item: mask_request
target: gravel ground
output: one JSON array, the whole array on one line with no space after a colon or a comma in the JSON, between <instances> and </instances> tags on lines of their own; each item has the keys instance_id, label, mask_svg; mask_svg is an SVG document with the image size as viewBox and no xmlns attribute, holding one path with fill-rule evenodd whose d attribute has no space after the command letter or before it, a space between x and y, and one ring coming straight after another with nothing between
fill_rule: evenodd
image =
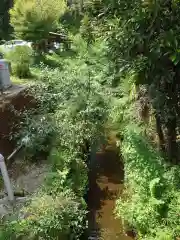
<instances>
[{"instance_id":1,"label":"gravel ground","mask_svg":"<svg viewBox=\"0 0 180 240\"><path fill-rule=\"evenodd\" d=\"M46 162L42 162L38 164L30 164L26 162L27 163L21 163L23 162L19 160L14 163L9 172L13 187L13 188L15 191L19 191L24 190L28 195L33 193L43 184L44 180L45 177L49 169L49 167L47 163Z\"/></svg>"},{"instance_id":2,"label":"gravel ground","mask_svg":"<svg viewBox=\"0 0 180 240\"><path fill-rule=\"evenodd\" d=\"M22 159L17 159L12 165L10 169L8 171L12 185L13 189L15 192L24 193L28 200L43 184L48 171L49 171L49 165L45 161L38 164L34 164L27 162L23 162ZM7 200L7 196L3 184L1 184L0 199L0 219L8 217L9 214L19 211L24 205L26 202L26 200L21 202L17 202L13 205L11 205L8 201L2 202L2 199Z\"/></svg>"}]
</instances>

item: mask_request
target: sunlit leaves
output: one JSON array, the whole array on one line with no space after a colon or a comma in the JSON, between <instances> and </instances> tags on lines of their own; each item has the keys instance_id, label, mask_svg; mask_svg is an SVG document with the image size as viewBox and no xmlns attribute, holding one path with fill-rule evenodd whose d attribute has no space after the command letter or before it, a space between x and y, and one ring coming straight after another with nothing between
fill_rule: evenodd
<instances>
[{"instance_id":1,"label":"sunlit leaves","mask_svg":"<svg viewBox=\"0 0 180 240\"><path fill-rule=\"evenodd\" d=\"M160 155L152 147L147 141L139 128L139 132L137 127L129 125L125 132L123 141L121 148L125 166L125 170L126 188L125 195L128 194L128 198L118 200L117 202L116 211L117 215L121 217L137 230L139 238L144 240L157 239L164 239L161 229L165 231L169 230L167 236L179 236L179 229L180 223L175 212L179 212L179 167L175 167L171 169L164 163ZM166 239L172 239L171 237Z\"/></svg>"},{"instance_id":2,"label":"sunlit leaves","mask_svg":"<svg viewBox=\"0 0 180 240\"><path fill-rule=\"evenodd\" d=\"M58 22L61 15L65 12L66 8L66 6L65 1L61 0L53 0L49 1L45 0L16 0L14 5L12 9L10 11L11 20L11 24L14 28L15 34L18 38L20 38L31 41L35 41L43 39L47 37L50 31L55 31L58 25Z\"/></svg>"}]
</instances>

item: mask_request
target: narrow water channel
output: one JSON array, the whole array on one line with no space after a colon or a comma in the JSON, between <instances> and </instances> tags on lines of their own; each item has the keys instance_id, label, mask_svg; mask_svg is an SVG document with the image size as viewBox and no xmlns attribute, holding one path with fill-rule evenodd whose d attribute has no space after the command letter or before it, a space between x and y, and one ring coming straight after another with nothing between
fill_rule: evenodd
<instances>
[{"instance_id":1,"label":"narrow water channel","mask_svg":"<svg viewBox=\"0 0 180 240\"><path fill-rule=\"evenodd\" d=\"M126 236L123 232L123 227L120 219L115 219L114 211L116 198L122 194L123 188L123 182L124 176L122 164L119 158L119 155L113 143L108 144L96 153L94 161L91 164L89 176L89 190L88 197L89 217L88 215L89 223L89 240L132 240L133 238Z\"/></svg>"}]
</instances>

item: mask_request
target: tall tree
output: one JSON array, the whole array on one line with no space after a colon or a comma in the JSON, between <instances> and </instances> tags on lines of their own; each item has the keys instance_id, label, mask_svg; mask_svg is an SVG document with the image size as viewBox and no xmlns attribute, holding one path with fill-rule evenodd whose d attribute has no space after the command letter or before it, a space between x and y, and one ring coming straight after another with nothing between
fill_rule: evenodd
<instances>
[{"instance_id":1,"label":"tall tree","mask_svg":"<svg viewBox=\"0 0 180 240\"><path fill-rule=\"evenodd\" d=\"M1 0L0 7L0 39L5 39L3 38L7 39L11 31L11 29L9 23L9 10L12 6L13 5L13 1L11 0Z\"/></svg>"},{"instance_id":2,"label":"tall tree","mask_svg":"<svg viewBox=\"0 0 180 240\"><path fill-rule=\"evenodd\" d=\"M158 124L164 127L166 135L167 151L170 160L176 164L178 161L178 155L176 139L177 121L177 117L180 116L179 99L180 94L179 79L180 74L179 70L180 66L180 37L179 33L180 29L180 2L175 0L130 0L96 1L92 0L88 10L99 23L103 21L101 32L105 32L105 36L109 44L109 55L114 63L115 74L119 79L119 73L124 74L132 70L137 73L136 84L146 84L156 116L158 117Z\"/></svg>"},{"instance_id":3,"label":"tall tree","mask_svg":"<svg viewBox=\"0 0 180 240\"><path fill-rule=\"evenodd\" d=\"M57 29L59 22L60 16L64 14L66 8L66 4L64 0L50 0L52 1L44 0L16 0L13 7L10 11L10 21L13 28L14 28L15 36L22 39L27 40L33 41L35 42L39 40L46 39L50 31L54 31Z\"/></svg>"}]
</instances>

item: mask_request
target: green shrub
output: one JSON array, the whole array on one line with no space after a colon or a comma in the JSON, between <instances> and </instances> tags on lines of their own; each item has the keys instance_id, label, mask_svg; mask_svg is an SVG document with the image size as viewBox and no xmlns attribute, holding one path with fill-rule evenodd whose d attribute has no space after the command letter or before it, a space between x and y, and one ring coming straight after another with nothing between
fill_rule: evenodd
<instances>
[{"instance_id":1,"label":"green shrub","mask_svg":"<svg viewBox=\"0 0 180 240\"><path fill-rule=\"evenodd\" d=\"M0 234L0 240L9 240L13 239L11 238L13 233L12 232L9 228L9 226L8 225L3 223L3 221L1 221Z\"/></svg>"},{"instance_id":2,"label":"green shrub","mask_svg":"<svg viewBox=\"0 0 180 240\"><path fill-rule=\"evenodd\" d=\"M88 157L91 147L102 135L108 111L108 105L103 94L103 89L101 83L102 78L106 75L104 67L101 72L102 64L96 62L97 55L102 54L100 50L96 51L98 44L92 51L90 55L84 56L85 48L79 55L77 54L74 59L70 57L63 59L63 67L61 72L59 68L53 69L44 66L40 75L40 81L30 87L30 92L39 104L33 113L25 112L22 121L22 127L19 134L20 138L28 136L30 140L26 145L26 150L32 150L33 153L40 149L47 149L48 145L44 145L44 140L50 137L50 154L47 160L52 167L46 178L44 185L41 192L46 199L44 202L47 210L41 210L39 215L37 209L31 208L38 220L25 221L25 227L23 227L24 220L18 221L12 225L17 236L21 231L23 236L30 234L28 231L35 232L35 237L39 236L45 239L59 239L59 233L68 234L73 232L73 239L78 239L79 234L85 226L86 205L82 199L87 188L88 174L87 163ZM58 210L53 208L56 204L55 199L63 195L68 196L68 204L64 206L64 210L60 216ZM42 198L40 195L36 200L40 206ZM51 204L47 206L48 201L53 202L53 207ZM54 230L54 234L50 228L50 224ZM61 239L65 236L60 235ZM64 212L67 212L67 216Z\"/></svg>"},{"instance_id":3,"label":"green shrub","mask_svg":"<svg viewBox=\"0 0 180 240\"><path fill-rule=\"evenodd\" d=\"M180 196L179 188L180 180L180 170L179 166L172 168L166 165L158 152L152 148L140 129L136 126L129 126L124 130L124 138L121 149L124 162L126 188L125 193L128 197L124 199L120 198L117 202L116 209L117 216L121 217L131 226L137 231L140 239L145 239L149 240L152 239L163 240L168 239L172 240L180 235L180 221L177 214L180 210L179 206Z\"/></svg>"},{"instance_id":4,"label":"green shrub","mask_svg":"<svg viewBox=\"0 0 180 240\"><path fill-rule=\"evenodd\" d=\"M12 74L18 76L20 78L26 78L30 77L31 73L30 75L30 69L28 64L24 63L19 63L15 64L12 64Z\"/></svg>"},{"instance_id":5,"label":"green shrub","mask_svg":"<svg viewBox=\"0 0 180 240\"><path fill-rule=\"evenodd\" d=\"M34 197L29 205L22 210L18 220L9 223L9 227L14 233L14 239L56 239L63 240L73 239L78 239L82 232L84 228L84 224L83 224L86 214L85 206L80 202L76 198L74 194L69 190L65 192L57 194L56 196L45 195Z\"/></svg>"},{"instance_id":6,"label":"green shrub","mask_svg":"<svg viewBox=\"0 0 180 240\"><path fill-rule=\"evenodd\" d=\"M62 191L66 189L72 189L75 194L80 197L83 197L86 188L88 183L88 178L87 173L88 171L86 163L81 159L77 157L77 154L72 152L69 150L55 147L51 151L50 155L48 159L51 164L52 168L52 172L47 175L45 186L45 191L50 194L55 194Z\"/></svg>"},{"instance_id":7,"label":"green shrub","mask_svg":"<svg viewBox=\"0 0 180 240\"><path fill-rule=\"evenodd\" d=\"M16 46L14 49L6 53L5 52L5 57L9 62L10 60L12 70L12 74L13 74L21 78L27 78L31 76L30 67L32 60L32 50L30 47L26 46Z\"/></svg>"},{"instance_id":8,"label":"green shrub","mask_svg":"<svg viewBox=\"0 0 180 240\"><path fill-rule=\"evenodd\" d=\"M19 146L23 140L24 146L23 150L27 159L32 160L36 159L36 156L41 155L43 154L41 153L46 153L46 155L50 152L52 143L53 136L55 135L55 130L54 128L50 117L41 115L37 115L36 110L29 110L25 111L21 112L17 112L21 117L21 123L19 126L21 130L16 134L13 135L14 139L18 142Z\"/></svg>"},{"instance_id":9,"label":"green shrub","mask_svg":"<svg viewBox=\"0 0 180 240\"><path fill-rule=\"evenodd\" d=\"M49 38L49 32L57 30L59 18L63 15L66 9L66 1L60 0L53 0L51 1L41 0L38 4L36 0L16 0L13 6L10 10L10 21L15 33L16 37L21 39L35 42L43 40Z\"/></svg>"}]
</instances>

